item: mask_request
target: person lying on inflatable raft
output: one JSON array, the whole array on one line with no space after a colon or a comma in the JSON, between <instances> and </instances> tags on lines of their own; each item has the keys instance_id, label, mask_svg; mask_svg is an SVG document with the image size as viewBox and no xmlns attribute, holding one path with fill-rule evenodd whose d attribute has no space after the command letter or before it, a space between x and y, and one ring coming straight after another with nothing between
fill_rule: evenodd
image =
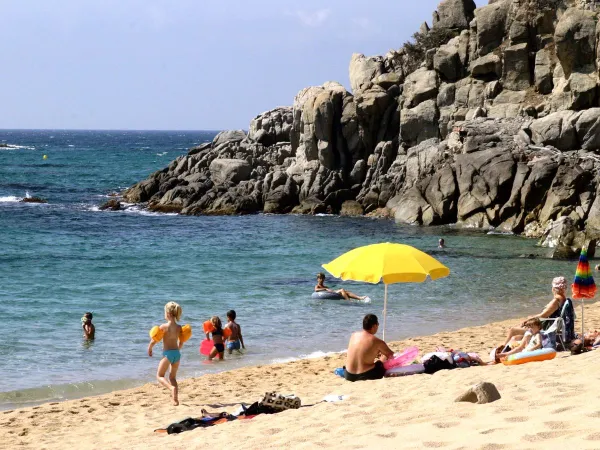
<instances>
[{"instance_id":1,"label":"person lying on inflatable raft","mask_svg":"<svg viewBox=\"0 0 600 450\"><path fill-rule=\"evenodd\" d=\"M378 330L379 325L377 316L373 314L367 314L363 320L363 330L353 333L350 339L348 347L346 365L344 368L344 378L349 381L354 381L382 379L386 371L382 362L394 356L393 352L384 341L374 336Z\"/></svg>"},{"instance_id":2,"label":"person lying on inflatable raft","mask_svg":"<svg viewBox=\"0 0 600 450\"><path fill-rule=\"evenodd\" d=\"M368 296L359 296L349 291L344 290L346 289L333 290L324 285L325 277L325 273L319 273L317 276L317 284L314 289L314 292L318 293L319 292L335 294L339 295L342 298L346 300L352 299L361 300L365 300Z\"/></svg>"}]
</instances>

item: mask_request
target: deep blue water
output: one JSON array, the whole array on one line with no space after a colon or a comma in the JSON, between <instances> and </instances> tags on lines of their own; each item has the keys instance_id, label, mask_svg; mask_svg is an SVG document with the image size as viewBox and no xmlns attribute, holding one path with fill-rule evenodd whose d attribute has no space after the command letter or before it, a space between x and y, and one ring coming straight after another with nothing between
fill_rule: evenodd
<instances>
[{"instance_id":1,"label":"deep blue water","mask_svg":"<svg viewBox=\"0 0 600 450\"><path fill-rule=\"evenodd\" d=\"M106 213L97 210L111 192L119 191L163 167L192 146L213 138L213 132L70 131L0 131L0 141L17 146L0 151L0 338L5 352L0 361L0 408L103 392L153 380L159 357L147 358L148 329L162 320L164 303L173 299L183 305L183 323L191 323L196 334L184 348L180 377L197 376L207 372L344 350L350 332L360 327L362 316L370 311L380 315L383 305L383 286L330 282L372 298L371 304L311 300L310 295L320 265L359 245L388 241L407 243L430 253L452 269L449 278L421 284L391 285L389 291L387 339L396 339L498 320L538 310L547 300L549 280L559 272L570 277L574 264L518 258L522 254L544 254L532 241L517 237L458 231L450 227L429 229L396 225L391 221L360 218L282 216L194 217L155 214L136 209ZM226 310L236 309L248 348L245 356L235 356L221 363L206 364L198 353L201 323L215 313L225 319ZM93 311L97 338L91 346L82 341L80 317L87 310ZM48 204L25 204L17 201L28 194L48 199ZM436 247L439 236L444 236L449 248L440 251Z\"/></svg>"}]
</instances>

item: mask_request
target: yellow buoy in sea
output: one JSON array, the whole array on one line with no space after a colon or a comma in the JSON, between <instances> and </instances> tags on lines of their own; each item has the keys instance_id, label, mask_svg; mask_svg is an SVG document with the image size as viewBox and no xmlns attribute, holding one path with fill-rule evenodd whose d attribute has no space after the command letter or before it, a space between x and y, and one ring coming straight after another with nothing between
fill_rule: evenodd
<instances>
[{"instance_id":1,"label":"yellow buoy in sea","mask_svg":"<svg viewBox=\"0 0 600 450\"><path fill-rule=\"evenodd\" d=\"M45 160L49 158L48 157L45 153L43 156L44 161Z\"/></svg>"}]
</instances>

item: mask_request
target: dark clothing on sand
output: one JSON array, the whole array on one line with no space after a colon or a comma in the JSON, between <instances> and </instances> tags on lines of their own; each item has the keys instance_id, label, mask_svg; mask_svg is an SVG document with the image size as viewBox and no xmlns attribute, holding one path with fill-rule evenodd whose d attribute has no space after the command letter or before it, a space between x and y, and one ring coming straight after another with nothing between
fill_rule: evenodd
<instances>
[{"instance_id":1,"label":"dark clothing on sand","mask_svg":"<svg viewBox=\"0 0 600 450\"><path fill-rule=\"evenodd\" d=\"M375 367L366 372L359 374L353 374L348 372L344 366L344 376L346 380L354 382L355 381L374 380L383 378L386 371L381 361L377 361L375 364Z\"/></svg>"}]
</instances>

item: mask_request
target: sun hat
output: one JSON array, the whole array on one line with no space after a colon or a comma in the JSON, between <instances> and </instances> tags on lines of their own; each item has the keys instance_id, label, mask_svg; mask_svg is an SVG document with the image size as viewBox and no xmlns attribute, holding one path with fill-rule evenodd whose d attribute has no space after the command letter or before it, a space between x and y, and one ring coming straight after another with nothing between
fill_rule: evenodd
<instances>
[{"instance_id":1,"label":"sun hat","mask_svg":"<svg viewBox=\"0 0 600 450\"><path fill-rule=\"evenodd\" d=\"M555 277L552 282L552 288L564 291L567 287L567 283L565 278L561 276L559 277Z\"/></svg>"}]
</instances>

